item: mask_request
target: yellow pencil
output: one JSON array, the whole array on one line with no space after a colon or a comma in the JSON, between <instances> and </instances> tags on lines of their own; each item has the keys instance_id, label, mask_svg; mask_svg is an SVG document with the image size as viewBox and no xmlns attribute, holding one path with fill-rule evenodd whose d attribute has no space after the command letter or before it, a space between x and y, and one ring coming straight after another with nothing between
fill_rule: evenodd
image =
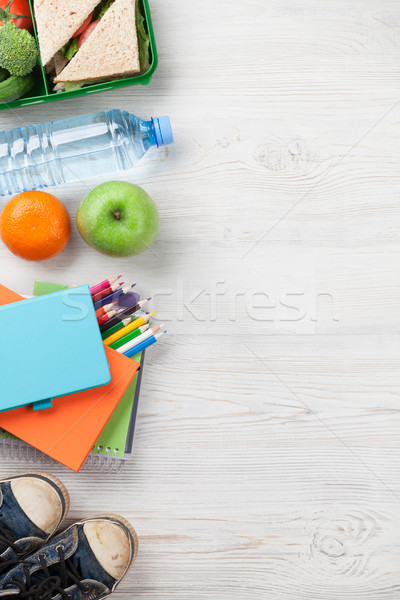
<instances>
[{"instance_id":1,"label":"yellow pencil","mask_svg":"<svg viewBox=\"0 0 400 600\"><path fill-rule=\"evenodd\" d=\"M115 342L125 335L133 331L137 328L145 324L150 320L151 316L153 316L157 313L153 312L142 317L136 319L118 331L103 340L103 343L108 346Z\"/></svg>"}]
</instances>

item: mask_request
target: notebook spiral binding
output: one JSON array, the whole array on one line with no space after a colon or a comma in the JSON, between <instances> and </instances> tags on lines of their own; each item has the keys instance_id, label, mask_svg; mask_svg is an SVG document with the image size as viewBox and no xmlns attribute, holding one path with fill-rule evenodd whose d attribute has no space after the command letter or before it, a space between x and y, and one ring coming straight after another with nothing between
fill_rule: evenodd
<instances>
[{"instance_id":1,"label":"notebook spiral binding","mask_svg":"<svg viewBox=\"0 0 400 600\"><path fill-rule=\"evenodd\" d=\"M61 464L23 441L11 438L0 438L0 455L3 460L16 460L24 462L47 465L52 464L57 465ZM110 455L90 454L84 464L81 470L99 471L103 472L118 473L122 471L125 461ZM1 433L5 433L4 430L0 430Z\"/></svg>"}]
</instances>

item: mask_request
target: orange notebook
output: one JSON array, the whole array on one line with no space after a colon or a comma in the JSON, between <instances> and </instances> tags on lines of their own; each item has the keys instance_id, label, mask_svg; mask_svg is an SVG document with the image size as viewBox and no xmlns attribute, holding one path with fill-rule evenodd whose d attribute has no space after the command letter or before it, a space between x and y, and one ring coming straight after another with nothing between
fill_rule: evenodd
<instances>
[{"instance_id":1,"label":"orange notebook","mask_svg":"<svg viewBox=\"0 0 400 600\"><path fill-rule=\"evenodd\" d=\"M11 411L0 413L0 426L10 433L16 436L75 471L79 471L103 429L136 373L140 365L110 348L106 347L106 353L111 373L111 381L108 385L55 399L51 408L36 412L29 406L16 409ZM21 296L0 285L0 305L6 304L23 300Z\"/></svg>"}]
</instances>

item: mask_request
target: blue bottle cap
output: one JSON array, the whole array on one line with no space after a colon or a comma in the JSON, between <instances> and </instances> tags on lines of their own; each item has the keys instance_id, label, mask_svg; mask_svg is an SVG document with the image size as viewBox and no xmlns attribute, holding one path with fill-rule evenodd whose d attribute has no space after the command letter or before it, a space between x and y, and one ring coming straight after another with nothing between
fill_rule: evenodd
<instances>
[{"instance_id":1,"label":"blue bottle cap","mask_svg":"<svg viewBox=\"0 0 400 600\"><path fill-rule=\"evenodd\" d=\"M161 116L163 117L152 118L152 121L154 128L157 145L159 147L165 145L172 144L174 141L169 116Z\"/></svg>"}]
</instances>

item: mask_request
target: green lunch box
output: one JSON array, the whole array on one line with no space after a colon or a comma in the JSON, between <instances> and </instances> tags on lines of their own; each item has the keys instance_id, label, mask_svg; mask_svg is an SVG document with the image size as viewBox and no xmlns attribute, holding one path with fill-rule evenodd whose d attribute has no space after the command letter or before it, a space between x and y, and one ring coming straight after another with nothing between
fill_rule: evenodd
<instances>
[{"instance_id":1,"label":"green lunch box","mask_svg":"<svg viewBox=\"0 0 400 600\"><path fill-rule=\"evenodd\" d=\"M150 10L148 0L139 0L140 9L145 19L145 22L150 41L150 67L145 73L141 73L135 76L89 85L73 91L57 92L52 92L53 84L51 80L48 76L39 58L38 64L35 68L33 72L38 81L33 88L28 94L21 98L7 103L0 103L0 110L15 108L25 106L33 105L75 97L82 96L102 91L111 90L121 87L138 84L146 85L150 82L158 64L158 59L154 33L152 25ZM33 0L28 0L32 15L33 23ZM33 34L37 42L37 36L35 24Z\"/></svg>"}]
</instances>

